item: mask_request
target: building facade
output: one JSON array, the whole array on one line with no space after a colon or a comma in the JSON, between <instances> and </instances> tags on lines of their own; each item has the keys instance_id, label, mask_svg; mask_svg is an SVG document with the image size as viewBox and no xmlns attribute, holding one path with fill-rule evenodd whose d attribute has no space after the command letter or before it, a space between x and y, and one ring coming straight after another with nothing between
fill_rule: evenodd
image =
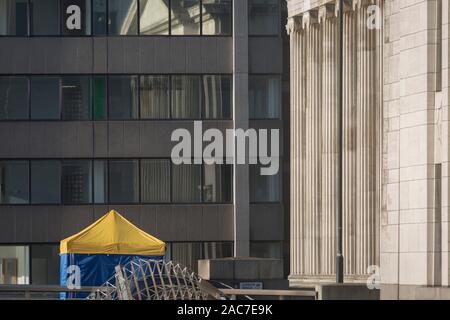
<instances>
[{"instance_id":1,"label":"building facade","mask_svg":"<svg viewBox=\"0 0 450 320\"><path fill-rule=\"evenodd\" d=\"M194 121L202 121L203 130L216 127L222 132L234 128L276 128L284 132L289 129L288 118L288 62L284 58L286 43L281 21L286 8L279 1L177 0L0 0L0 283L57 284L59 277L58 241L81 230L111 209L115 209L140 228L169 243L167 257L196 269L198 259L238 256L285 258L288 245L288 177L289 157L280 156L281 169L278 175L265 178L254 166L231 164L215 165L197 164L173 165L170 152L176 143L171 140L172 131L186 128L194 137Z\"/></svg>"},{"instance_id":2,"label":"building facade","mask_svg":"<svg viewBox=\"0 0 450 320\"><path fill-rule=\"evenodd\" d=\"M339 8L339 1L288 0L289 18L287 28L290 35L291 51L291 149L292 159L291 198L291 285L301 285L308 281L329 281L334 279L336 247L336 220L338 188L342 187L343 199L344 268L346 281L364 283L375 271L380 277L382 298L406 299L423 298L450 298L445 287L449 285L448 155L448 46L449 6L447 1L354 0L345 2L345 8ZM344 13L343 95L344 99L342 132L337 110L337 91L339 87L338 14L341 9ZM343 150L343 181L340 187L336 173L339 168L338 157ZM336 137L343 132L342 149Z\"/></svg>"}]
</instances>

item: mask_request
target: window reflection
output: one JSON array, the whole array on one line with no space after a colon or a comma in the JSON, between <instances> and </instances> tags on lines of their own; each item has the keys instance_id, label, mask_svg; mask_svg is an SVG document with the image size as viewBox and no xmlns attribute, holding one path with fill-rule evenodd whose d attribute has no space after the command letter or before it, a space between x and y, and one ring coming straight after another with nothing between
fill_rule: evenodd
<instances>
[{"instance_id":1,"label":"window reflection","mask_svg":"<svg viewBox=\"0 0 450 320\"><path fill-rule=\"evenodd\" d=\"M203 0L202 5L202 22L203 20L202 29L202 34L207 35L226 35L231 34L232 28L232 9L231 0Z\"/></svg>"},{"instance_id":2,"label":"window reflection","mask_svg":"<svg viewBox=\"0 0 450 320\"><path fill-rule=\"evenodd\" d=\"M27 0L0 0L0 35L4 35L25 36L28 34L28 21L27 14L28 7Z\"/></svg>"},{"instance_id":3,"label":"window reflection","mask_svg":"<svg viewBox=\"0 0 450 320\"><path fill-rule=\"evenodd\" d=\"M200 34L200 0L171 0L171 29L173 35L196 35Z\"/></svg>"},{"instance_id":4,"label":"window reflection","mask_svg":"<svg viewBox=\"0 0 450 320\"><path fill-rule=\"evenodd\" d=\"M169 0L140 0L140 34L145 35L165 35L169 34Z\"/></svg>"},{"instance_id":5,"label":"window reflection","mask_svg":"<svg viewBox=\"0 0 450 320\"><path fill-rule=\"evenodd\" d=\"M109 18L109 35L136 35L138 31L137 24L137 0L109 0L108 8Z\"/></svg>"},{"instance_id":6,"label":"window reflection","mask_svg":"<svg viewBox=\"0 0 450 320\"><path fill-rule=\"evenodd\" d=\"M107 0L93 0L92 6L93 10L92 23L93 21L93 34L96 35L106 35L107 33Z\"/></svg>"}]
</instances>

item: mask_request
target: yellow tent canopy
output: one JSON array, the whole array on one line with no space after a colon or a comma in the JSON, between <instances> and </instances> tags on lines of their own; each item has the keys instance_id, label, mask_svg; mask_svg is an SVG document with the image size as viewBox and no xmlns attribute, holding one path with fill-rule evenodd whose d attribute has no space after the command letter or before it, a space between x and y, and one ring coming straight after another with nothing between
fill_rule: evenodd
<instances>
[{"instance_id":1,"label":"yellow tent canopy","mask_svg":"<svg viewBox=\"0 0 450 320\"><path fill-rule=\"evenodd\" d=\"M165 243L141 230L134 225L117 212L112 210L94 223L78 233L61 241L60 246L60 254L68 253L81 254L110 254L131 255L154 256L163 256L165 253Z\"/></svg>"}]
</instances>

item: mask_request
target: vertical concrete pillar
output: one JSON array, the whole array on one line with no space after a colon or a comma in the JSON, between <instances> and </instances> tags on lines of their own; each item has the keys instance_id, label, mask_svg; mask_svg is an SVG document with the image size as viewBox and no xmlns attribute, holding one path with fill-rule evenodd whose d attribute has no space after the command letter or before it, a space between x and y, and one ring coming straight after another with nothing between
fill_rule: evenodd
<instances>
[{"instance_id":1,"label":"vertical concrete pillar","mask_svg":"<svg viewBox=\"0 0 450 320\"><path fill-rule=\"evenodd\" d=\"M233 109L234 129L240 129L247 130L249 125L249 108L248 85L248 75L249 71L248 60L249 55L248 50L248 0L233 1L233 17L234 21L233 34L233 65L234 69L233 74ZM250 254L250 223L249 200L249 172L248 161L244 164L237 164L235 160L234 169L234 228L235 240L234 255L237 257L248 257Z\"/></svg>"}]
</instances>

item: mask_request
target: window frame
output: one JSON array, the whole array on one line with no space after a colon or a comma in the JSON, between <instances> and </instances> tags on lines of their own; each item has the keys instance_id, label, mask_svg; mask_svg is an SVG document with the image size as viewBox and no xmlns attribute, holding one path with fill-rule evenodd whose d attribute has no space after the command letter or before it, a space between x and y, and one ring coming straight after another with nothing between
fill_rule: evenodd
<instances>
[{"instance_id":1,"label":"window frame","mask_svg":"<svg viewBox=\"0 0 450 320\"><path fill-rule=\"evenodd\" d=\"M205 182L204 177L204 168L207 164L203 163L196 166L200 166L201 179L200 180L202 188L200 191L201 202L173 202L173 185L172 181L173 173L173 163L170 157L153 157L131 158L127 158L24 158L0 158L0 162L16 162L20 161L28 163L28 179L29 199L28 203L10 204L0 203L0 207L13 206L13 207L34 206L61 206L72 205L81 206L104 205L113 205L117 206L126 205L204 205L228 205L233 204L234 200L232 196L229 202L205 202L203 192ZM63 203L62 194L62 167L65 161L89 161L92 169L91 190L91 201L88 203ZM170 178L170 202L146 202L142 201L141 190L142 188L141 183L142 179L141 174L141 164L143 160L166 160L169 162ZM138 202L110 202L110 196L109 184L110 164L111 161L137 161L138 169ZM32 191L32 162L39 162L54 161L59 162L60 180L59 185L60 191L58 203L47 203L41 202L37 203L33 203L31 189ZM108 182L107 183L106 198L104 203L95 202L94 161L104 161L106 166L106 170ZM234 192L234 169L232 165L227 163L224 157L224 163L218 165L226 165L230 166L231 172L231 196ZM191 165L193 165L193 158Z\"/></svg>"},{"instance_id":2,"label":"window frame","mask_svg":"<svg viewBox=\"0 0 450 320\"><path fill-rule=\"evenodd\" d=\"M230 0L230 8L231 12L230 17L230 24L231 26L229 34L211 34L203 35L203 0L199 0L200 10L200 27L199 34L195 35L172 35L172 25L171 21L172 17L171 0L169 0L168 15L168 34L141 34L140 29L141 29L140 16L140 0L137 0L137 30L136 34L128 35L115 35L110 34L109 25L109 0L106 0L106 24L105 29L106 33L105 35L95 34L94 29L94 18L93 11L94 7L93 2L96 0L89 0L90 4L90 21L91 29L88 34L83 34L73 35L63 34L61 11L61 4L58 0L58 29L56 34L43 35L37 35L32 33L33 29L31 23L32 23L31 0L27 0L27 35L0 35L0 38L4 37L23 38L37 38L42 37L53 38L57 37L58 38L65 37L69 38L74 37L82 37L80 38L89 37L232 37L234 32L234 20L233 18L234 2L240 0Z\"/></svg>"}]
</instances>

